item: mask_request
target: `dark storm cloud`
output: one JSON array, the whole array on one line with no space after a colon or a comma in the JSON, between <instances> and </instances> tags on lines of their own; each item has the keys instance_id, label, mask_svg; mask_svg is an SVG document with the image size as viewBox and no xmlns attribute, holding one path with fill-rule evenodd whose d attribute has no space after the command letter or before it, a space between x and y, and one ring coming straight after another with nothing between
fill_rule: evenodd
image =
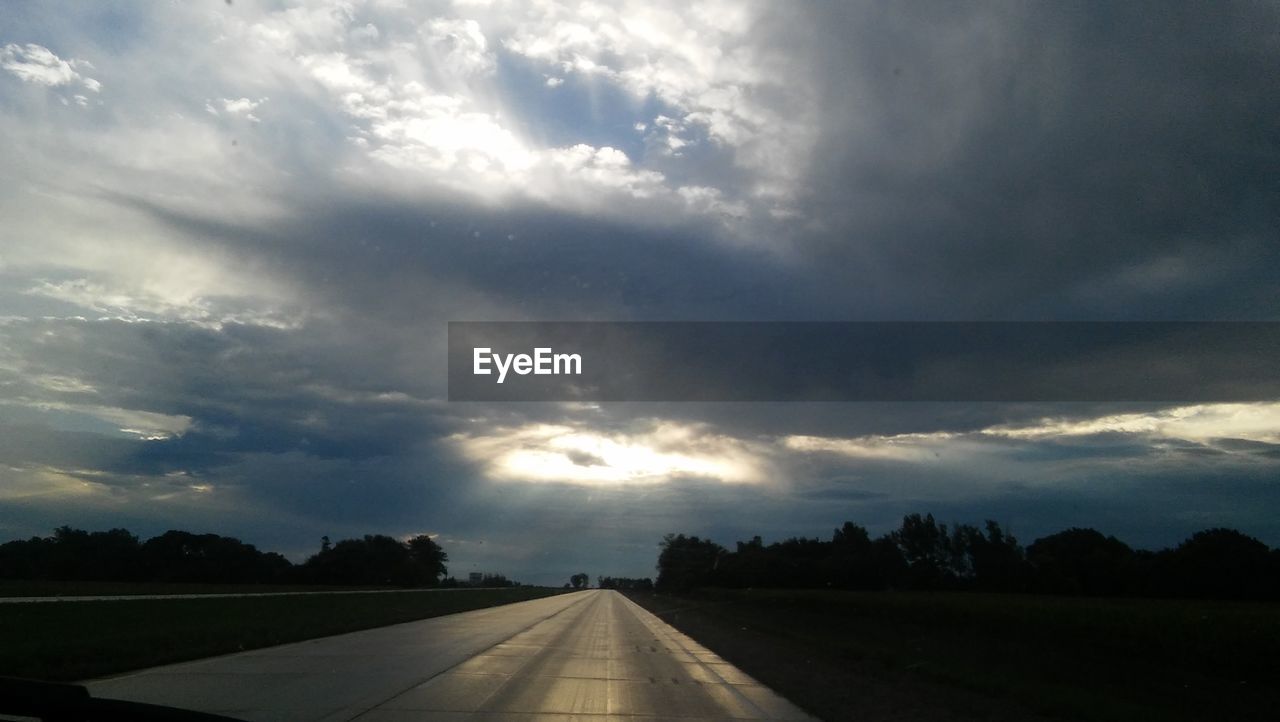
<instances>
[{"instance_id":1,"label":"dark storm cloud","mask_svg":"<svg viewBox=\"0 0 1280 722\"><path fill-rule=\"evenodd\" d=\"M441 430L422 409L431 403L410 395L395 383L413 384L416 378L388 376L378 347L345 350L333 329L315 328L312 333L231 325L216 330L175 323L165 324L44 319L12 324L4 330L10 350L44 361L43 371L73 378L95 389L94 403L193 418L196 432L191 439L172 439L173 446L194 450L207 443L231 450L285 451L308 443L316 455L350 457L377 456ZM44 400L83 401L85 393L43 392Z\"/></svg>"},{"instance_id":2,"label":"dark storm cloud","mask_svg":"<svg viewBox=\"0 0 1280 722\"><path fill-rule=\"evenodd\" d=\"M264 227L183 214L137 198L120 199L185 235L263 261L308 283L316 304L330 304L386 322L409 323L425 318L433 324L427 328L438 341L441 321L469 319L464 305L439 296L438 287L462 286L485 296L507 312L537 317L568 315L601 319L733 319L790 318L817 311L804 278L780 265L768 251L719 245L708 240L709 227L691 222L630 223L530 206L490 208L462 198L416 202L356 194L310 200L298 218Z\"/></svg>"},{"instance_id":3,"label":"dark storm cloud","mask_svg":"<svg viewBox=\"0 0 1280 722\"><path fill-rule=\"evenodd\" d=\"M13 464L33 464L88 469L102 468L134 453L140 444L132 439L106 437L96 433L55 430L43 425L0 423L0 457Z\"/></svg>"},{"instance_id":4,"label":"dark storm cloud","mask_svg":"<svg viewBox=\"0 0 1280 722\"><path fill-rule=\"evenodd\" d=\"M1214 439L1215 445L1224 449L1236 451L1241 451L1264 457L1280 458L1280 444L1241 439L1227 438Z\"/></svg>"},{"instance_id":5,"label":"dark storm cloud","mask_svg":"<svg viewBox=\"0 0 1280 722\"><path fill-rule=\"evenodd\" d=\"M327 533L386 524L403 526L443 519L442 504L459 488L431 462L430 442L451 427L449 411L409 395L389 384L414 379L388 377L379 349L372 349L373 360L356 353L344 364L333 356L336 336L229 325L217 330L174 324L42 320L6 327L9 349L47 364L44 369L96 389L89 411L126 425L110 409L137 410L191 419L189 429L160 439L119 438L111 424L93 434L27 426L7 436L2 455L11 464L100 472L91 481L127 494L140 507L149 506L155 494L174 485L209 484L222 493L234 494L243 506L302 519ZM23 396L33 421L51 422L41 405L83 402L87 394L45 391ZM30 521L49 514L25 514Z\"/></svg>"},{"instance_id":6,"label":"dark storm cloud","mask_svg":"<svg viewBox=\"0 0 1280 722\"><path fill-rule=\"evenodd\" d=\"M966 4L962 6L822 4L790 26L780 43L810 50L828 119L817 148L809 215L822 220L822 232L809 237L814 272L834 306L856 315L940 318L1274 318L1278 298L1272 272L1280 263L1274 230L1280 223L1280 179L1270 170L1280 164L1280 93L1271 67L1280 55L1274 31L1280 11L1271 3L1126 3Z\"/></svg>"}]
</instances>

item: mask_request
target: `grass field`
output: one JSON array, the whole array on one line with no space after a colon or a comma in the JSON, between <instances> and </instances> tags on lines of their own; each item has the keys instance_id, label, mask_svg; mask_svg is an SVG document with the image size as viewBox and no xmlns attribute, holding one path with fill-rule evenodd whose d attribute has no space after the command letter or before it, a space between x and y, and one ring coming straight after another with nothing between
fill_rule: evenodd
<instances>
[{"instance_id":1,"label":"grass field","mask_svg":"<svg viewBox=\"0 0 1280 722\"><path fill-rule=\"evenodd\" d=\"M1280 707L1280 605L1166 600L1092 599L958 593L854 593L819 591L706 591L686 597L631 595L636 601L823 719L916 719L1274 720Z\"/></svg>"},{"instance_id":2,"label":"grass field","mask_svg":"<svg viewBox=\"0 0 1280 722\"><path fill-rule=\"evenodd\" d=\"M0 579L0 597L91 596L120 596L182 594L230 594L313 591L348 591L366 589L384 589L389 587L367 587L279 584L227 584L148 582L95 582L73 581L17 580Z\"/></svg>"},{"instance_id":3,"label":"grass field","mask_svg":"<svg viewBox=\"0 0 1280 722\"><path fill-rule=\"evenodd\" d=\"M56 680L78 680L162 664L261 647L559 594L561 589L520 587L507 589L405 592L400 594L359 594L211 599L92 601L0 604L0 675Z\"/></svg>"}]
</instances>

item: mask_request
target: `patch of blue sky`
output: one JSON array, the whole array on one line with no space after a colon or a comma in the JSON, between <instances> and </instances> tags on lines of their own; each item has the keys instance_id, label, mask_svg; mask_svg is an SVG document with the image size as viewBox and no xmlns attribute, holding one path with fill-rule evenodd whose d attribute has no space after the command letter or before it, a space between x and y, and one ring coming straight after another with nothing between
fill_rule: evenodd
<instances>
[{"instance_id":1,"label":"patch of blue sky","mask_svg":"<svg viewBox=\"0 0 1280 722\"><path fill-rule=\"evenodd\" d=\"M0 44L15 43L22 45L33 43L43 45L64 58L78 57L77 51L86 49L90 44L103 53L122 54L145 44L156 30L153 10L145 3L103 0L99 2L76 4L74 11L77 17L74 23L66 23L67 9L51 3L21 2L4 3L2 29L0 33Z\"/></svg>"},{"instance_id":2,"label":"patch of blue sky","mask_svg":"<svg viewBox=\"0 0 1280 722\"><path fill-rule=\"evenodd\" d=\"M508 120L520 124L521 133L548 147L564 147L582 143L597 147L612 147L621 151L636 165L643 159L646 148L644 131L636 129L638 123L650 128L658 115L678 115L676 111L653 96L638 98L603 77L591 77L578 73L562 73L555 66L531 62L526 58L499 49L497 53L496 80L500 91L510 102L518 117ZM552 87L547 82L550 77L564 81Z\"/></svg>"}]
</instances>

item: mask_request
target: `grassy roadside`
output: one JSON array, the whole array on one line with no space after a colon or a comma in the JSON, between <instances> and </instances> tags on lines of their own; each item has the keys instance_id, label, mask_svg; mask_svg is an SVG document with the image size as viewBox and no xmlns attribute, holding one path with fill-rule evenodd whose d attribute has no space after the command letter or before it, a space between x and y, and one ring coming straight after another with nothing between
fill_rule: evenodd
<instances>
[{"instance_id":1,"label":"grassy roadside","mask_svg":"<svg viewBox=\"0 0 1280 722\"><path fill-rule=\"evenodd\" d=\"M1081 720L1271 720L1280 706L1280 609L1279 605L1188 601L1058 598L1006 595L750 590L715 590L682 597L633 594L629 597L823 719L966 720L1076 719Z\"/></svg>"},{"instance_id":2,"label":"grassy roadside","mask_svg":"<svg viewBox=\"0 0 1280 722\"><path fill-rule=\"evenodd\" d=\"M554 595L563 589L520 587L504 589L388 594L366 594L166 600L134 600L0 604L0 675L56 680L84 679L140 668L295 641Z\"/></svg>"},{"instance_id":3,"label":"grassy roadside","mask_svg":"<svg viewBox=\"0 0 1280 722\"><path fill-rule=\"evenodd\" d=\"M370 590L392 588L285 584L228 584L149 582L95 582L73 581L19 580L0 580L0 597L44 597L166 595L199 594L233 594L293 592Z\"/></svg>"}]
</instances>

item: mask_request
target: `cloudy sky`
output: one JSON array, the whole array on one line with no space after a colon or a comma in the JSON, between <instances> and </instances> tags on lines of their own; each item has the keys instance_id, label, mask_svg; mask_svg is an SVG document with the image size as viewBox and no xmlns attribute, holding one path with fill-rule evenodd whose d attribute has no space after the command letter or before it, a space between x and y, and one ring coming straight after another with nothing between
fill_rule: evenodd
<instances>
[{"instance_id":1,"label":"cloudy sky","mask_svg":"<svg viewBox=\"0 0 1280 722\"><path fill-rule=\"evenodd\" d=\"M1273 3L904 3L369 1L308 3L207 0L169 3L6 3L0 44L0 539L50 533L54 526L125 527L146 537L173 527L230 534L300 560L325 535L437 533L457 572L498 571L526 581L560 582L572 573L650 575L661 535L679 530L720 540L826 534L846 518L885 532L912 510L966 523L994 517L1025 541L1070 526L1093 526L1139 546L1163 547L1207 526L1229 525L1280 546L1280 404L467 404L446 402L445 323L468 320L1280 320L1280 7Z\"/></svg>"}]
</instances>

